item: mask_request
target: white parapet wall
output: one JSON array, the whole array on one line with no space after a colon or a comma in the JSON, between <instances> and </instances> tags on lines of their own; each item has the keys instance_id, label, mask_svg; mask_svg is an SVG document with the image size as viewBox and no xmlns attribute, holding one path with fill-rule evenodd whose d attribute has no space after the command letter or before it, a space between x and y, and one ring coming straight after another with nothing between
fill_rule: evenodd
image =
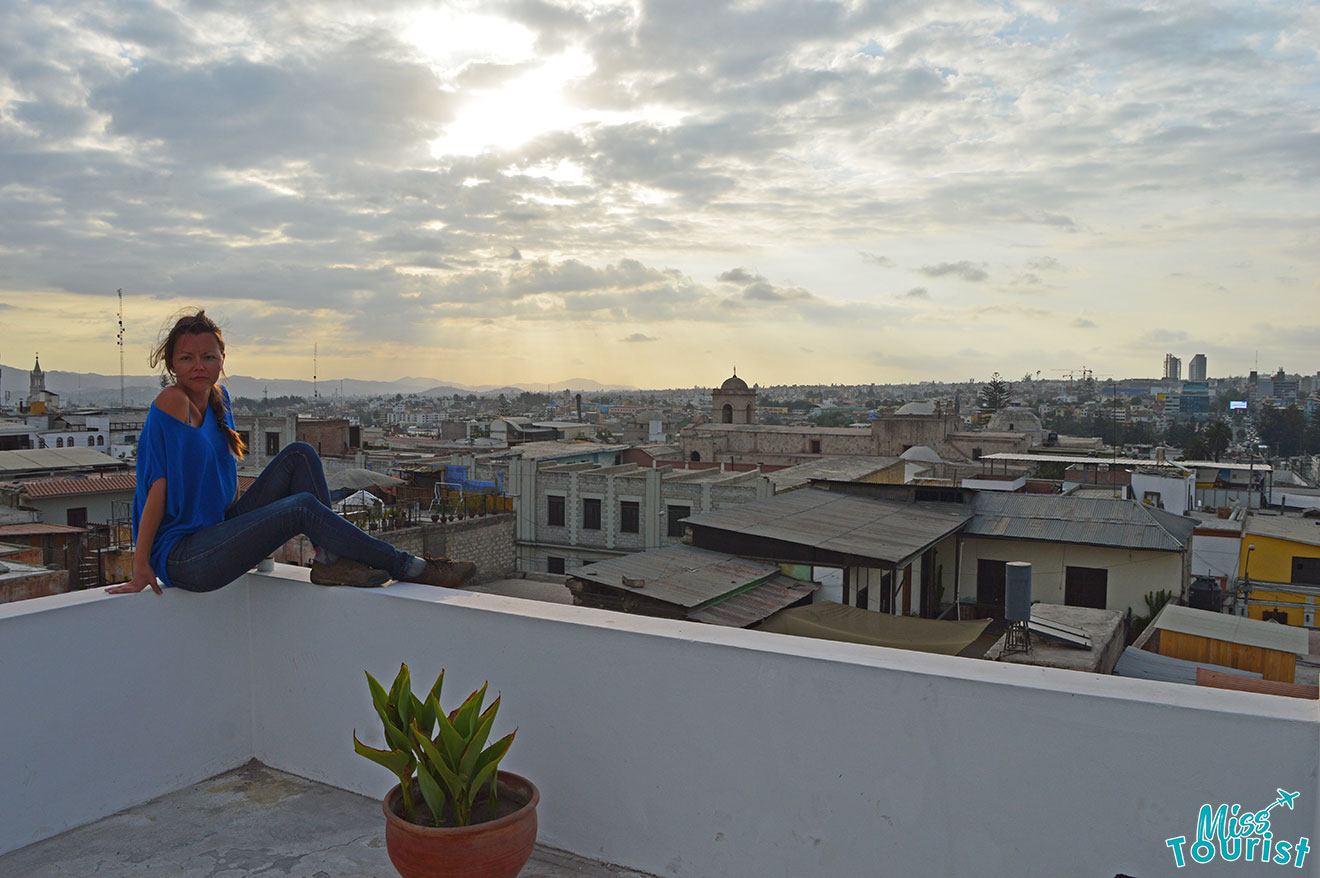
<instances>
[{"instance_id":1,"label":"white parapet wall","mask_svg":"<svg viewBox=\"0 0 1320 878\"><path fill-rule=\"evenodd\" d=\"M248 761L253 751L247 584L241 583L208 596L168 590L162 598L150 593L112 597L97 589L0 605L0 852L12 850L207 778Z\"/></svg>"},{"instance_id":2,"label":"white parapet wall","mask_svg":"<svg viewBox=\"0 0 1320 878\"><path fill-rule=\"evenodd\" d=\"M0 850L11 849L255 757L274 767L371 795L383 794L391 777L351 752L351 733L381 742L362 671L390 680L402 660L427 684L444 667L447 707L487 680L503 698L496 734L519 729L505 767L531 777L541 787L541 842L588 856L667 876L1165 875L1176 871L1167 838L1194 835L1202 803L1264 807L1281 787L1301 792L1292 811L1275 810L1275 837L1317 837L1320 718L1312 702L795 638L408 585L378 590L322 589L305 584L305 573L280 566L274 575L254 574L214 595L64 596L29 601L28 612L0 615L1 737L8 748L0 779ZM1197 875L1238 875L1243 865L1217 861L1191 869ZM89 728L80 712L89 701L104 716Z\"/></svg>"}]
</instances>

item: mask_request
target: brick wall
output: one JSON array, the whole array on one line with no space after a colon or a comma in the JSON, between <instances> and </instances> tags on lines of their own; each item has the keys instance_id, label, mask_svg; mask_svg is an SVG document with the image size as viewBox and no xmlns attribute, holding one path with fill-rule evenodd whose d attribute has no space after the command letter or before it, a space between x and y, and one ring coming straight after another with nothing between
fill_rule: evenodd
<instances>
[{"instance_id":1,"label":"brick wall","mask_svg":"<svg viewBox=\"0 0 1320 878\"><path fill-rule=\"evenodd\" d=\"M35 571L28 575L8 575L0 580L0 603L4 603L64 593L70 591L68 571L63 570L53 571Z\"/></svg>"},{"instance_id":2,"label":"brick wall","mask_svg":"<svg viewBox=\"0 0 1320 878\"><path fill-rule=\"evenodd\" d=\"M296 431L297 440L311 445L321 456L343 456L349 452L349 421L345 419L298 419Z\"/></svg>"},{"instance_id":3,"label":"brick wall","mask_svg":"<svg viewBox=\"0 0 1320 878\"><path fill-rule=\"evenodd\" d=\"M476 582L499 578L515 571L514 514L503 514L439 523L426 522L421 525L371 534L403 551L419 556L426 555L472 561L477 565ZM313 556L312 546L305 537L299 536L287 542L274 553L274 560L283 563L309 565Z\"/></svg>"},{"instance_id":4,"label":"brick wall","mask_svg":"<svg viewBox=\"0 0 1320 878\"><path fill-rule=\"evenodd\" d=\"M514 525L514 514L504 514L473 518L450 522L424 523L420 526L385 532L375 535L400 549L415 555L425 555L471 561L477 565L476 582L502 578L515 570Z\"/></svg>"}]
</instances>

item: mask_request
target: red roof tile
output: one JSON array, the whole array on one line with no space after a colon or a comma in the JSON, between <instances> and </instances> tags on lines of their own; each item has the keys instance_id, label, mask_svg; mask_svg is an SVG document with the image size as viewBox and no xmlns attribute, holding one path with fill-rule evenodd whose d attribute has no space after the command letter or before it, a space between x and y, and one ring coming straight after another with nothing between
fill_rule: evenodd
<instances>
[{"instance_id":1,"label":"red roof tile","mask_svg":"<svg viewBox=\"0 0 1320 878\"><path fill-rule=\"evenodd\" d=\"M25 481L18 484L22 492L33 498L50 498L119 492L134 492L136 485L136 472L124 472L84 478L60 478Z\"/></svg>"}]
</instances>

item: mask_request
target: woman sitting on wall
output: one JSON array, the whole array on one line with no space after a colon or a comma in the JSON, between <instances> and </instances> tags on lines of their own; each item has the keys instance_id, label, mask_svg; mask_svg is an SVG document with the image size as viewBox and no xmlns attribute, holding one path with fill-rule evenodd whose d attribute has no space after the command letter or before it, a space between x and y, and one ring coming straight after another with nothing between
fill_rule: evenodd
<instances>
[{"instance_id":1,"label":"woman sitting on wall","mask_svg":"<svg viewBox=\"0 0 1320 878\"><path fill-rule=\"evenodd\" d=\"M165 387L152 405L138 443L136 492L132 522L135 545L132 580L106 589L112 593L137 593L148 587L162 595L158 582L192 592L212 591L230 583L297 534L305 534L316 548L310 579L320 585L380 586L392 579L454 588L471 579L476 569L472 563L416 557L370 536L333 512L320 458L306 443L291 443L273 459L242 497L237 497L237 461L246 449L234 426L228 394L219 384L226 350L220 328L200 310L179 317L152 353L151 366L163 365L173 383Z\"/></svg>"}]
</instances>

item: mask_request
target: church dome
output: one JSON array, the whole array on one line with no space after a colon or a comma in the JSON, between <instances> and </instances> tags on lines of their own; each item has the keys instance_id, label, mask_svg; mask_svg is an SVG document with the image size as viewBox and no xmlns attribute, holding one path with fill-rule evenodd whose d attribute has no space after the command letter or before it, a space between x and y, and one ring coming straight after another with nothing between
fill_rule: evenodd
<instances>
[{"instance_id":1,"label":"church dome","mask_svg":"<svg viewBox=\"0 0 1320 878\"><path fill-rule=\"evenodd\" d=\"M735 374L724 381L720 388L723 391L747 391L749 388L745 381L744 381Z\"/></svg>"},{"instance_id":2,"label":"church dome","mask_svg":"<svg viewBox=\"0 0 1320 878\"><path fill-rule=\"evenodd\" d=\"M1040 419L1034 412L1022 407L1013 406L998 410L992 415L986 428L990 432L1041 432L1043 428Z\"/></svg>"}]
</instances>

